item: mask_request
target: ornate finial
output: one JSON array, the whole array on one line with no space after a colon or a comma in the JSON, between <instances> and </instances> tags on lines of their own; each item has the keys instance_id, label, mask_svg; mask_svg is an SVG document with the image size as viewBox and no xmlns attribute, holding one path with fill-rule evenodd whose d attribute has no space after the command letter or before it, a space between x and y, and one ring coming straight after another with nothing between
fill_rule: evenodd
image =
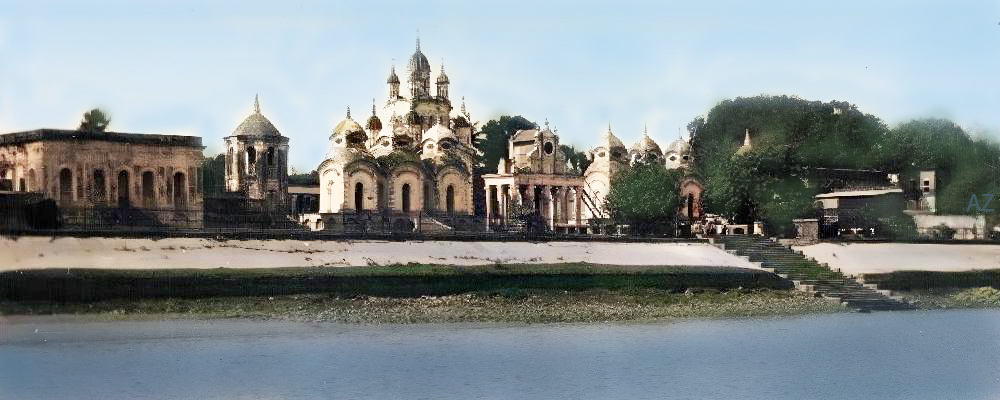
<instances>
[{"instance_id":1,"label":"ornate finial","mask_svg":"<svg viewBox=\"0 0 1000 400\"><path fill-rule=\"evenodd\" d=\"M419 29L417 30L416 45L416 49L419 53L420 49L420 42L419 33Z\"/></svg>"},{"instance_id":2,"label":"ornate finial","mask_svg":"<svg viewBox=\"0 0 1000 400\"><path fill-rule=\"evenodd\" d=\"M549 131L549 122L546 117L544 123L547 131L548 129Z\"/></svg>"},{"instance_id":3,"label":"ornate finial","mask_svg":"<svg viewBox=\"0 0 1000 400\"><path fill-rule=\"evenodd\" d=\"M553 127L553 133L556 134L558 133L558 129L557 127Z\"/></svg>"},{"instance_id":4,"label":"ornate finial","mask_svg":"<svg viewBox=\"0 0 1000 400\"><path fill-rule=\"evenodd\" d=\"M377 99L373 98L372 113L373 117L376 113L376 100Z\"/></svg>"},{"instance_id":5,"label":"ornate finial","mask_svg":"<svg viewBox=\"0 0 1000 400\"><path fill-rule=\"evenodd\" d=\"M350 109L348 105L346 112L346 117L347 119L351 119Z\"/></svg>"},{"instance_id":6,"label":"ornate finial","mask_svg":"<svg viewBox=\"0 0 1000 400\"><path fill-rule=\"evenodd\" d=\"M461 100L461 113L463 114L467 114L466 109L465 100L464 96L462 96Z\"/></svg>"},{"instance_id":7,"label":"ornate finial","mask_svg":"<svg viewBox=\"0 0 1000 400\"><path fill-rule=\"evenodd\" d=\"M258 94L255 94L254 111L256 114L260 114L260 110L258 98Z\"/></svg>"},{"instance_id":8,"label":"ornate finial","mask_svg":"<svg viewBox=\"0 0 1000 400\"><path fill-rule=\"evenodd\" d=\"M609 120L608 127L608 132L610 133L612 132L611 125L610 121Z\"/></svg>"},{"instance_id":9,"label":"ornate finial","mask_svg":"<svg viewBox=\"0 0 1000 400\"><path fill-rule=\"evenodd\" d=\"M647 123L644 122L644 136L647 136L648 138L648 127Z\"/></svg>"}]
</instances>

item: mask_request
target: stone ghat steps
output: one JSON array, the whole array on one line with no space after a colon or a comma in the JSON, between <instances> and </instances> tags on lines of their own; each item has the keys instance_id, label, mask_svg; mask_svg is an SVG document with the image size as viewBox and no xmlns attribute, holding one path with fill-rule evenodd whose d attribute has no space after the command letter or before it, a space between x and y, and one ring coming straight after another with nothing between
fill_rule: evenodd
<instances>
[{"instance_id":1,"label":"stone ghat steps","mask_svg":"<svg viewBox=\"0 0 1000 400\"><path fill-rule=\"evenodd\" d=\"M913 305L903 300L891 297L889 291L881 290L860 283L811 259L807 258L799 252L766 238L741 235L727 235L719 238L716 244L721 244L723 249L733 254L747 258L750 262L759 262L763 268L792 281L797 289L834 299L846 306L861 312L891 310L906 310L915 309Z\"/></svg>"}]
</instances>

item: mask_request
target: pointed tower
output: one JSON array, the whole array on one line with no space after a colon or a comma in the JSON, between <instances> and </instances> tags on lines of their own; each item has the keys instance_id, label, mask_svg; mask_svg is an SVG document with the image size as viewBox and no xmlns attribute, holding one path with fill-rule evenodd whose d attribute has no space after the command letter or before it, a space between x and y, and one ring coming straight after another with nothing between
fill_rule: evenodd
<instances>
[{"instance_id":1,"label":"pointed tower","mask_svg":"<svg viewBox=\"0 0 1000 400\"><path fill-rule=\"evenodd\" d=\"M445 72L444 63L442 59L441 69L439 74L436 80L436 93L438 99L447 100L448 98L448 89L450 81L448 77Z\"/></svg>"},{"instance_id":2,"label":"pointed tower","mask_svg":"<svg viewBox=\"0 0 1000 400\"><path fill-rule=\"evenodd\" d=\"M742 146L738 148L736 154L742 155L747 153L752 150L751 137L750 139L749 129L745 129L745 137L743 141Z\"/></svg>"},{"instance_id":3,"label":"pointed tower","mask_svg":"<svg viewBox=\"0 0 1000 400\"><path fill-rule=\"evenodd\" d=\"M409 78L411 100L416 100L430 97L430 78L431 70L428 59L422 52L420 48L420 41L418 36L416 43L416 48L415 52L411 57L408 64L407 70Z\"/></svg>"},{"instance_id":4,"label":"pointed tower","mask_svg":"<svg viewBox=\"0 0 1000 400\"><path fill-rule=\"evenodd\" d=\"M389 85L389 97L388 95L390 101L395 100L399 98L399 91L400 81L395 71L394 65L392 65L389 77L388 76L387 82Z\"/></svg>"}]
</instances>

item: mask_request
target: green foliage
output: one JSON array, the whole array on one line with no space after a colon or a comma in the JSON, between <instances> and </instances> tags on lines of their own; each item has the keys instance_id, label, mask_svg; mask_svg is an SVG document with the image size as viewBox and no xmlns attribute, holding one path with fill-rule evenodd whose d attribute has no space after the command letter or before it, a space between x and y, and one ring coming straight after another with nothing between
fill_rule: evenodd
<instances>
[{"instance_id":1,"label":"green foliage","mask_svg":"<svg viewBox=\"0 0 1000 400\"><path fill-rule=\"evenodd\" d=\"M496 169L500 159L506 156L507 148L509 139L519 130L536 128L535 124L520 116L505 116L496 119L488 121L482 128L478 134L480 140L476 142L475 146L481 153L479 163L482 167L482 173L497 173Z\"/></svg>"},{"instance_id":2,"label":"green foliage","mask_svg":"<svg viewBox=\"0 0 1000 400\"><path fill-rule=\"evenodd\" d=\"M607 208L616 223L630 225L633 232L637 234L666 233L672 232L679 202L678 187L681 176L677 170L670 170L654 165L639 165L624 172L612 184L607 197Z\"/></svg>"},{"instance_id":3,"label":"green foliage","mask_svg":"<svg viewBox=\"0 0 1000 400\"><path fill-rule=\"evenodd\" d=\"M94 133L105 132L110 122L109 116L103 111L98 108L95 108L85 113L78 130L83 132Z\"/></svg>"},{"instance_id":4,"label":"green foliage","mask_svg":"<svg viewBox=\"0 0 1000 400\"><path fill-rule=\"evenodd\" d=\"M917 234L916 225L912 217L903 213L902 210L885 208L885 207L868 204L861 209L861 216L864 224L874 230L874 237L885 239L911 239L916 238Z\"/></svg>"},{"instance_id":5,"label":"green foliage","mask_svg":"<svg viewBox=\"0 0 1000 400\"><path fill-rule=\"evenodd\" d=\"M294 174L288 176L288 183L291 185L301 185L306 186L315 185L319 185L319 178L317 169L310 172L303 174Z\"/></svg>"},{"instance_id":6,"label":"green foliage","mask_svg":"<svg viewBox=\"0 0 1000 400\"><path fill-rule=\"evenodd\" d=\"M975 194L980 196L987 193L1000 195L1000 146L985 140L974 140L960 127L948 120L940 119L919 119L902 124L892 130L891 134L893 165L899 171L915 177L919 170L935 170L937 174L937 211L942 214L962 214L977 213L975 209L967 210L970 197ZM994 212L990 218L995 219Z\"/></svg>"},{"instance_id":7,"label":"green foliage","mask_svg":"<svg viewBox=\"0 0 1000 400\"><path fill-rule=\"evenodd\" d=\"M225 168L225 155L221 153L213 157L203 157L201 164L202 181L203 185L204 195L208 197L220 195L224 190Z\"/></svg>"},{"instance_id":8,"label":"green foliage","mask_svg":"<svg viewBox=\"0 0 1000 400\"><path fill-rule=\"evenodd\" d=\"M565 156L571 167L571 172L577 175L582 175L592 162L586 153L581 151L577 151L574 146L560 145L560 149Z\"/></svg>"},{"instance_id":9,"label":"green foliage","mask_svg":"<svg viewBox=\"0 0 1000 400\"><path fill-rule=\"evenodd\" d=\"M712 211L724 215L738 223L750 223L761 220L771 234L790 234L795 231L791 220L795 218L813 217L817 214L813 206L813 197L816 193L816 189L807 187L800 177L801 173L797 160L789 147L766 147L741 155L729 155L711 177L704 196Z\"/></svg>"}]
</instances>

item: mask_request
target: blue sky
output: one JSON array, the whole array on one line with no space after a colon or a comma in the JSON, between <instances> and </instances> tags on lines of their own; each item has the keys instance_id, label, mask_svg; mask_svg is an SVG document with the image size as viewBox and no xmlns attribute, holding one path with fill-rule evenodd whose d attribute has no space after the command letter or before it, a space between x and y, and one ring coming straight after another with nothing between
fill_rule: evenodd
<instances>
[{"instance_id":1,"label":"blue sky","mask_svg":"<svg viewBox=\"0 0 1000 400\"><path fill-rule=\"evenodd\" d=\"M976 135L1000 139L1000 1L689 1L543 2L402 1L398 2L328 1L249 2L245 1L101 1L69 2L0 0L0 133L46 127L75 129L84 111L101 106L112 115L112 131L202 136L209 155L220 152L222 142L248 114L258 92L263 113L291 140L291 165L301 172L313 169L322 161L330 132L351 105L356 120L369 116L373 97L383 102L388 91L385 81L393 61L402 70L414 49L416 34L436 73L442 59L452 83L450 93L455 104L462 95L474 119L483 123L502 114L519 114L541 124L547 118L559 131L563 142L589 149L608 125L629 145L639 138L646 123L651 136L663 146L678 137L678 130L723 99L762 94L788 94L807 99L848 101L894 125L919 117L949 117Z\"/></svg>"}]
</instances>

